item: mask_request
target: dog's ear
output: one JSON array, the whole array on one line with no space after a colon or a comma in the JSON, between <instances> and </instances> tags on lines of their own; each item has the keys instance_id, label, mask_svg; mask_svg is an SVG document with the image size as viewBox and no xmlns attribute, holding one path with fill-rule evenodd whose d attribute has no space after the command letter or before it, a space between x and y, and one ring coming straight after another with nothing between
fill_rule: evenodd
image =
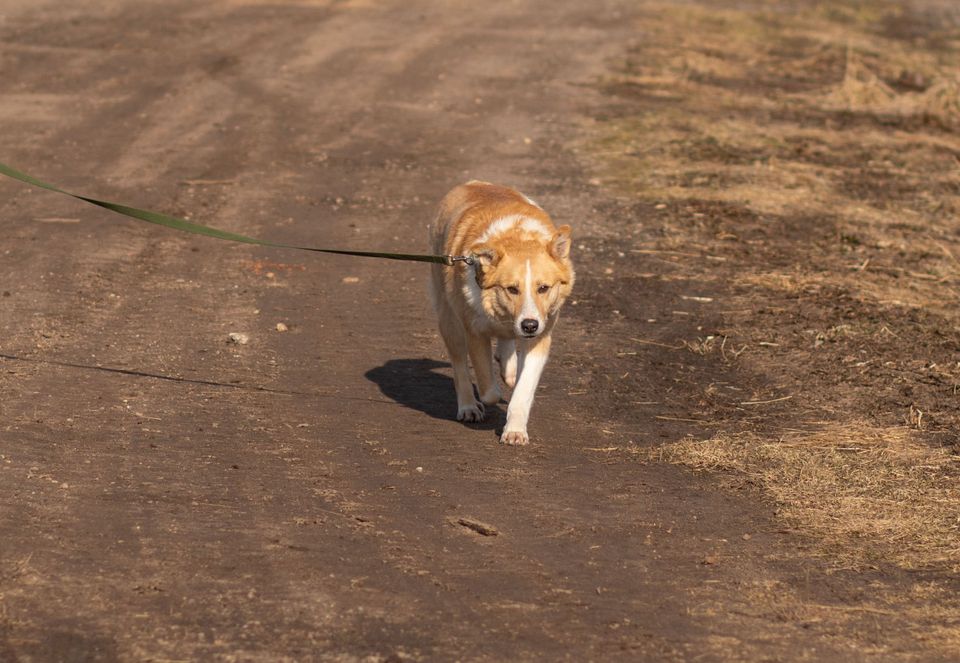
<instances>
[{"instance_id":1,"label":"dog's ear","mask_svg":"<svg viewBox=\"0 0 960 663\"><path fill-rule=\"evenodd\" d=\"M471 254L477 262L478 266L485 269L496 266L502 256L499 250L488 244L478 244L471 248Z\"/></svg>"},{"instance_id":2,"label":"dog's ear","mask_svg":"<svg viewBox=\"0 0 960 663\"><path fill-rule=\"evenodd\" d=\"M478 244L471 248L470 254L475 260L475 278L479 287L484 287L484 278L485 272L494 267L501 260L501 251L488 244Z\"/></svg>"},{"instance_id":3,"label":"dog's ear","mask_svg":"<svg viewBox=\"0 0 960 663\"><path fill-rule=\"evenodd\" d=\"M571 245L571 227L568 225L562 225L555 232L551 240L549 249L551 254L560 261L569 257Z\"/></svg>"}]
</instances>

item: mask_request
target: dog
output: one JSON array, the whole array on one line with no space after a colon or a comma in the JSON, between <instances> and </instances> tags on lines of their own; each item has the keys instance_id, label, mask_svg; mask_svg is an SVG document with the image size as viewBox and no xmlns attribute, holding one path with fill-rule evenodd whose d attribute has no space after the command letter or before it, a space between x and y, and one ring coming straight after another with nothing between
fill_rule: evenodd
<instances>
[{"instance_id":1,"label":"dog","mask_svg":"<svg viewBox=\"0 0 960 663\"><path fill-rule=\"evenodd\" d=\"M458 421L482 422L486 406L498 403L502 397L493 362L496 357L504 384L513 389L500 442L509 445L528 445L527 423L535 392L549 354L552 334L562 306L572 291L575 275L570 257L572 229L567 224L556 228L547 213L534 201L512 188L474 180L453 188L443 199L430 233L434 254L470 257L467 261L432 266L432 297L441 333L453 367ZM468 368L468 356L475 372L479 396L477 401ZM491 346L496 339L496 354Z\"/></svg>"}]
</instances>

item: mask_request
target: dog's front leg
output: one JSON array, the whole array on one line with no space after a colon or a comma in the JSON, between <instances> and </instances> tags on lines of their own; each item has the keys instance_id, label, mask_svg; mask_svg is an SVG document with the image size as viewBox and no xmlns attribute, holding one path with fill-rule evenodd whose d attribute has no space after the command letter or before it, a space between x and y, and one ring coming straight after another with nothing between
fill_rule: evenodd
<instances>
[{"instance_id":1,"label":"dog's front leg","mask_svg":"<svg viewBox=\"0 0 960 663\"><path fill-rule=\"evenodd\" d=\"M508 406L506 423L500 439L501 443L512 445L528 445L527 424L536 389L549 354L551 339L549 333L531 341L519 340L517 344L519 375Z\"/></svg>"},{"instance_id":2,"label":"dog's front leg","mask_svg":"<svg viewBox=\"0 0 960 663\"><path fill-rule=\"evenodd\" d=\"M498 403L501 397L499 386L496 381L493 365L492 347L490 338L467 332L467 340L469 353L476 377L481 402L487 405L492 405Z\"/></svg>"},{"instance_id":3,"label":"dog's front leg","mask_svg":"<svg viewBox=\"0 0 960 663\"><path fill-rule=\"evenodd\" d=\"M516 348L516 342L512 339L499 339L497 343L497 350L496 357L500 365L500 370L501 376L505 384L511 389L515 387L516 383L518 367L518 362Z\"/></svg>"}]
</instances>

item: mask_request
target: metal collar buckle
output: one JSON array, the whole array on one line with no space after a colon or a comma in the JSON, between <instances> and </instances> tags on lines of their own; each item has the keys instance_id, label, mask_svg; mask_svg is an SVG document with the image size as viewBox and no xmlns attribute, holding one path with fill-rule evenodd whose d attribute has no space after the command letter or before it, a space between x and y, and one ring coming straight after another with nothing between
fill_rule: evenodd
<instances>
[{"instance_id":1,"label":"metal collar buckle","mask_svg":"<svg viewBox=\"0 0 960 663\"><path fill-rule=\"evenodd\" d=\"M453 266L457 262L463 262L467 265L474 265L477 259L471 255L456 256L450 255L446 256L448 265Z\"/></svg>"}]
</instances>

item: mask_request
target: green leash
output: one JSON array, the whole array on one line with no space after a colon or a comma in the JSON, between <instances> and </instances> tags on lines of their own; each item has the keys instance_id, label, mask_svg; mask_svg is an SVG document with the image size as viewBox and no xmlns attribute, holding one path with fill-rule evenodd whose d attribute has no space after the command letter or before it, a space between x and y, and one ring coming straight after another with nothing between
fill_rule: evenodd
<instances>
[{"instance_id":1,"label":"green leash","mask_svg":"<svg viewBox=\"0 0 960 663\"><path fill-rule=\"evenodd\" d=\"M457 260L472 264L473 260L472 256L429 255L343 250L300 246L258 239L191 222L177 217L72 193L13 168L0 162L0 173L14 179L45 189L63 194L132 218L190 233L230 241L276 248L290 249L333 254L443 264L451 267Z\"/></svg>"}]
</instances>

